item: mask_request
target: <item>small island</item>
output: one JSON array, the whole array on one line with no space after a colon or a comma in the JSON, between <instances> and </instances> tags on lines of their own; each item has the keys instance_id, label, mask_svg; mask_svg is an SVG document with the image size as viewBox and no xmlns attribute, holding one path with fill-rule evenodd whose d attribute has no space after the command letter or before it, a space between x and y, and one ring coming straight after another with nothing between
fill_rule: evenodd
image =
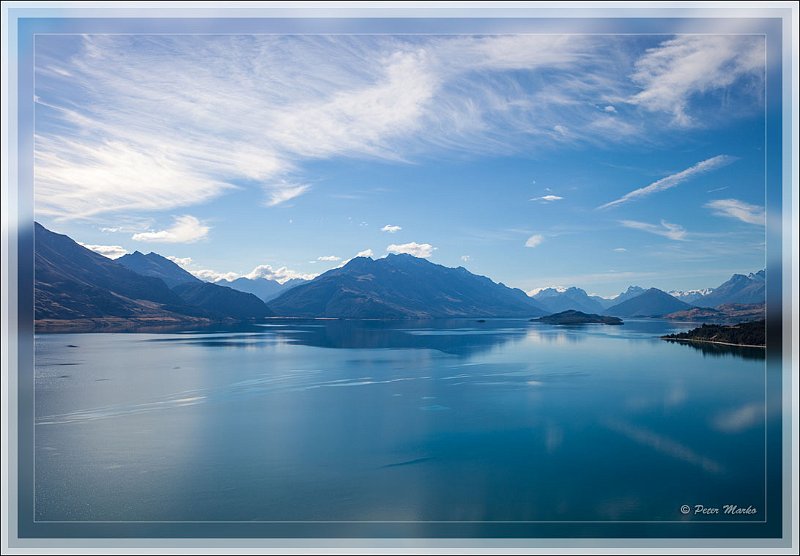
<instances>
[{"instance_id":1,"label":"small island","mask_svg":"<svg viewBox=\"0 0 800 556\"><path fill-rule=\"evenodd\" d=\"M532 322L540 322L548 324L563 325L588 324L596 324L623 325L622 319L611 316L604 316L596 314L589 314L574 310L568 310L547 316L541 317L537 319L531 319Z\"/></svg>"},{"instance_id":2,"label":"small island","mask_svg":"<svg viewBox=\"0 0 800 556\"><path fill-rule=\"evenodd\" d=\"M734 325L705 324L687 332L662 336L663 340L682 342L702 342L751 347L765 347L765 320L745 322Z\"/></svg>"}]
</instances>

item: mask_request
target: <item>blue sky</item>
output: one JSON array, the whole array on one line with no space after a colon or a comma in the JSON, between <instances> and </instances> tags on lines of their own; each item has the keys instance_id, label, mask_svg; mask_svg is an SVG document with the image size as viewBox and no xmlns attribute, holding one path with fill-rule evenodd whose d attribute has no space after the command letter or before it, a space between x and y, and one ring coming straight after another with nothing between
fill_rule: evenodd
<instances>
[{"instance_id":1,"label":"blue sky","mask_svg":"<svg viewBox=\"0 0 800 556\"><path fill-rule=\"evenodd\" d=\"M757 35L41 35L36 37L35 208L37 221L112 257L137 250L167 255L201 277L311 277L362 253L378 258L392 252L408 252L448 266L460 266L527 291L549 286L579 286L594 294L614 295L631 284L683 290L716 286L734 273L764 268L764 156L765 94L764 37Z\"/></svg>"}]
</instances>

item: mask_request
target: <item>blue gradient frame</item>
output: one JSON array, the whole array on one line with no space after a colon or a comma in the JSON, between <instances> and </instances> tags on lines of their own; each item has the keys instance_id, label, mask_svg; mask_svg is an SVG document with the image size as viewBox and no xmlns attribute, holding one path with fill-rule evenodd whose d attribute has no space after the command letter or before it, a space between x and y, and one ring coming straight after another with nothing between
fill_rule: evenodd
<instances>
[{"instance_id":1,"label":"blue gradient frame","mask_svg":"<svg viewBox=\"0 0 800 556\"><path fill-rule=\"evenodd\" d=\"M602 18L476 17L423 19L418 17L353 19L315 18L246 19L242 18L150 18L18 17L8 11L15 28L17 82L11 81L11 92L17 94L16 154L18 181L17 223L16 234L17 318L16 322L18 363L16 388L9 391L16 398L18 439L16 493L19 546L40 546L21 542L25 539L101 539L146 538L206 539L214 538L375 539L538 539L536 546L604 546L602 542L559 543L554 539L685 539L668 545L686 544L697 546L700 539L729 539L730 544L717 540L707 546L750 546L756 540L773 539L772 547L784 546L790 519L786 497L791 479L781 447L790 432L781 427L767 429L773 448L767 452L768 475L781 478L777 483L767 483L767 523L481 523L288 523L202 523L180 522L154 523L38 523L33 520L33 422L31 412L33 392L33 46L36 33L280 33L441 33L445 34L490 33L544 33L643 34L702 33L721 24L742 23L738 18ZM766 153L767 350L767 408L773 411L791 410L784 407L784 374L790 372L783 354L788 332L785 318L791 311L791 300L784 291L786 226L781 214L791 192L791 176L786 175L787 158L791 158L791 143L785 140L787 120L784 76L785 22L779 17L747 19L748 32L763 33L767 36ZM512 542L506 548L531 546L531 542ZM639 541L635 546L650 546Z\"/></svg>"}]
</instances>

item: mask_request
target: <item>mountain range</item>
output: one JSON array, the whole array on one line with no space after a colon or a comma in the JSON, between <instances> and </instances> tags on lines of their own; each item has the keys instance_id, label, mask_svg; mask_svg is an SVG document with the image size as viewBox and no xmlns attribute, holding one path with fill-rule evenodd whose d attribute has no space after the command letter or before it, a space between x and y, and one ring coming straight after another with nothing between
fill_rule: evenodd
<instances>
[{"instance_id":1,"label":"mountain range","mask_svg":"<svg viewBox=\"0 0 800 556\"><path fill-rule=\"evenodd\" d=\"M681 301L661 290L654 288L650 288L642 293L612 306L605 310L605 314L621 317L650 317L661 316L666 314L691 308L691 305Z\"/></svg>"},{"instance_id":2,"label":"mountain range","mask_svg":"<svg viewBox=\"0 0 800 556\"><path fill-rule=\"evenodd\" d=\"M309 282L306 280L297 278L289 280L283 283L261 277L252 279L244 277L241 277L231 281L224 279L214 282L215 284L225 286L240 291L253 294L260 298L262 301L267 302L277 297L283 293L294 287Z\"/></svg>"},{"instance_id":3,"label":"mountain range","mask_svg":"<svg viewBox=\"0 0 800 556\"><path fill-rule=\"evenodd\" d=\"M537 317L548 313L521 290L513 289L484 277L473 274L462 267L450 268L406 254L391 254L384 258L356 257L340 268L333 269L304 284L294 287L269 303L270 310L284 316L348 318L392 318L515 317Z\"/></svg>"},{"instance_id":4,"label":"mountain range","mask_svg":"<svg viewBox=\"0 0 800 556\"><path fill-rule=\"evenodd\" d=\"M667 292L653 288L647 289L637 286L631 286L625 291L610 299L588 294L580 288L548 288L540 291L532 296L542 307L553 312L557 312L569 309L599 313L605 310L606 314L621 315L636 306L635 312L645 314L655 310L664 310L660 315L677 312L685 312L695 308L711 309L736 305L764 305L766 297L765 285L765 270L745 275L736 273L727 281L716 288L683 291L675 290ZM635 298L640 298L639 302L608 312L613 308ZM654 290L663 294L658 296L662 304L653 304L655 297ZM681 301L683 305L675 304L672 300ZM707 311L703 314L711 315L716 313ZM730 316L730 310L721 311ZM648 297L640 297L649 291Z\"/></svg>"},{"instance_id":5,"label":"mountain range","mask_svg":"<svg viewBox=\"0 0 800 556\"><path fill-rule=\"evenodd\" d=\"M147 255L137 252L120 261L113 261L78 244L67 236L51 232L36 222L34 237L34 251L35 293L34 312L36 321L51 320L58 321L84 319L135 319L141 322L198 322L226 319L240 319L264 317L272 314L263 302L255 296L199 280L162 256L152 253Z\"/></svg>"},{"instance_id":6,"label":"mountain range","mask_svg":"<svg viewBox=\"0 0 800 556\"><path fill-rule=\"evenodd\" d=\"M161 279L169 288L185 283L202 283L202 281L165 257L152 252L146 255L136 250L134 253L125 255L119 258L115 259L115 262L122 265L136 273L144 276L148 276Z\"/></svg>"},{"instance_id":7,"label":"mountain range","mask_svg":"<svg viewBox=\"0 0 800 556\"><path fill-rule=\"evenodd\" d=\"M563 290L553 288L547 288L540 291L532 297L543 308L552 313L557 313L569 310L574 310L589 314L596 313L600 313L610 305L606 304L604 299L598 296L590 296L582 289L575 287L571 287Z\"/></svg>"},{"instance_id":8,"label":"mountain range","mask_svg":"<svg viewBox=\"0 0 800 556\"><path fill-rule=\"evenodd\" d=\"M727 304L750 304L765 303L766 274L764 270L746 275L734 274L730 279L692 303L697 306L708 307L716 307Z\"/></svg>"},{"instance_id":9,"label":"mountain range","mask_svg":"<svg viewBox=\"0 0 800 556\"><path fill-rule=\"evenodd\" d=\"M98 319L127 319L139 322L207 322L215 320L264 318L268 316L390 319L482 317L535 317L568 311L624 317L648 317L669 315L673 318L729 319L757 312L765 301L765 271L735 276L711 291L672 292L684 299L658 289L633 286L611 299L590 295L580 288L547 288L531 296L460 267L450 268L406 254L392 254L382 258L358 257L311 280L291 280L283 284L263 278L240 278L232 281L204 282L160 254L135 252L113 261L86 248L67 237L35 224L35 317L38 323Z\"/></svg>"}]
</instances>

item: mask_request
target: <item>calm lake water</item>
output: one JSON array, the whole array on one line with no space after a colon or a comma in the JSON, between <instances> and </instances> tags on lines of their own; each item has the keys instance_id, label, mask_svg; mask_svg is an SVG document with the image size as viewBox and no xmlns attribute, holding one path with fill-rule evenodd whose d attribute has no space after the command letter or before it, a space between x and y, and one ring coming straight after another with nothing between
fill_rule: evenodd
<instances>
[{"instance_id":1,"label":"calm lake water","mask_svg":"<svg viewBox=\"0 0 800 556\"><path fill-rule=\"evenodd\" d=\"M703 349L658 340L659 335L693 327L660 321L629 321L623 326L556 327L519 320L433 322L273 321L240 329L151 334L141 333L36 335L35 348L35 513L37 520L380 521L670 521L720 518L694 514L694 505L754 507L757 513L735 519L763 521L765 504L765 426L777 423L780 415L765 413L765 363L762 350ZM680 514L683 504L692 505L692 515Z\"/></svg>"}]
</instances>

